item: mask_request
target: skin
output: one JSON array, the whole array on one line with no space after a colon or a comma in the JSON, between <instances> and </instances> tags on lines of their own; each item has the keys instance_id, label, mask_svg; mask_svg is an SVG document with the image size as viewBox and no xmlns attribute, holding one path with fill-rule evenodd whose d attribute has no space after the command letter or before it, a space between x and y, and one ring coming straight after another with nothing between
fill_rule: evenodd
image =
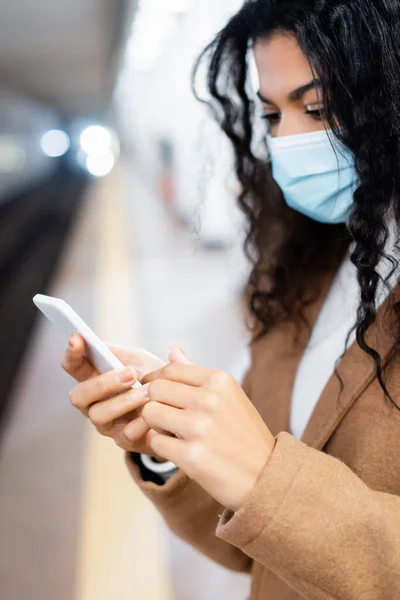
<instances>
[{"instance_id":1,"label":"skin","mask_svg":"<svg viewBox=\"0 0 400 600\"><path fill-rule=\"evenodd\" d=\"M323 106L320 96L318 86L314 86L313 75L309 64L299 48L293 36L280 34L275 36L268 40L259 40L254 47L254 55L259 76L260 85L259 96L268 125L272 136L279 137L323 130L324 124L320 114ZM305 93L300 93L305 86L309 86Z\"/></svg>"},{"instance_id":2,"label":"skin","mask_svg":"<svg viewBox=\"0 0 400 600\"><path fill-rule=\"evenodd\" d=\"M109 346L123 364L130 367L131 380L122 383L118 370L100 376L84 356L84 340L75 333L64 358L63 368L80 383L70 393L71 403L90 419L100 433L111 438L124 450L145 453L161 460L171 460L225 507L235 511L240 509L259 478L274 448L275 440L268 428L236 380L227 373L193 365L180 348L175 347L170 351L168 364L164 365L141 350L131 350L111 345ZM285 136L321 130L325 127L319 112L322 106L310 67L293 37L286 35L277 35L267 41L262 39L255 44L254 53L260 80L259 96L272 136ZM143 390L132 390L131 386L138 378L144 385Z\"/></svg>"}]
</instances>

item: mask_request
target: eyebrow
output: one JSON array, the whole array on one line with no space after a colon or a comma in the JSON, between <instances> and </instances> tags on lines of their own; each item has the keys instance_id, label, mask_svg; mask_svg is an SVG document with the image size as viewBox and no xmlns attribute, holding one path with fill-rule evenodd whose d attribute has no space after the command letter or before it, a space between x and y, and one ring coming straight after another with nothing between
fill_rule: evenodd
<instances>
[{"instance_id":1,"label":"eyebrow","mask_svg":"<svg viewBox=\"0 0 400 600\"><path fill-rule=\"evenodd\" d=\"M321 88L321 82L318 80L313 80L306 84L301 86L290 92L288 96L291 101L297 101L301 99L309 90ZM257 95L262 102L266 104L269 104L273 105L275 103L270 100L262 95L258 90Z\"/></svg>"}]
</instances>

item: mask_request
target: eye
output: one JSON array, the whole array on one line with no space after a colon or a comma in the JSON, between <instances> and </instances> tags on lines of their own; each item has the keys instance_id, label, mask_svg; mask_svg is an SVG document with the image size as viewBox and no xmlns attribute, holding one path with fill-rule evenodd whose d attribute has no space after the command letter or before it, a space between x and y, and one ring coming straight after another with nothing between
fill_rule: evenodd
<instances>
[{"instance_id":1,"label":"eye","mask_svg":"<svg viewBox=\"0 0 400 600\"><path fill-rule=\"evenodd\" d=\"M273 113L269 114L266 114L261 117L263 120L267 121L270 126L277 124L279 121L281 116L280 113Z\"/></svg>"},{"instance_id":2,"label":"eye","mask_svg":"<svg viewBox=\"0 0 400 600\"><path fill-rule=\"evenodd\" d=\"M320 121L324 119L324 112L322 108L312 109L307 107L305 114L310 116L314 119Z\"/></svg>"}]
</instances>

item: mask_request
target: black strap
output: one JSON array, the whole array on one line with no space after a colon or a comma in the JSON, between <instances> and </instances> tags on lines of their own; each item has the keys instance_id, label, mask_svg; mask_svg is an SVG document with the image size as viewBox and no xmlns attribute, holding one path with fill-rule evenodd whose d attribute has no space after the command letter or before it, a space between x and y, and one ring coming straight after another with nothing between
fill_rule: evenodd
<instances>
[{"instance_id":1,"label":"black strap","mask_svg":"<svg viewBox=\"0 0 400 600\"><path fill-rule=\"evenodd\" d=\"M165 482L169 479L170 475L169 473L162 474L156 473L146 468L143 464L139 453L131 452L130 455L132 461L139 467L140 471L143 481L149 481L161 486L165 484Z\"/></svg>"}]
</instances>

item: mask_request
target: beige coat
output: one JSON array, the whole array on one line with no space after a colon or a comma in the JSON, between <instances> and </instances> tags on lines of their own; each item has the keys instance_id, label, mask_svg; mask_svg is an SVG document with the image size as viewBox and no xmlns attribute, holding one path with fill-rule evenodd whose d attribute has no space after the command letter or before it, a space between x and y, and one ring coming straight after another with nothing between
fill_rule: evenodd
<instances>
[{"instance_id":1,"label":"beige coat","mask_svg":"<svg viewBox=\"0 0 400 600\"><path fill-rule=\"evenodd\" d=\"M243 381L244 389L277 439L274 451L254 489L241 509L235 514L225 509L184 473L180 471L163 486L143 481L136 465L128 459L129 468L136 482L161 513L171 530L207 556L235 571L251 572L252 580L251 600L297 600L301 598L312 600L400 600L400 413L389 407L377 382L373 363L354 342L338 365L344 388L339 396L340 384L336 376L332 376L319 399L301 441L294 439L289 432L290 401L296 372L309 335L305 330L295 342L292 325L278 326L253 347L251 368ZM393 330L385 308L392 298L379 311L377 323L370 329L368 339L390 363L390 391L400 406L400 357L393 352ZM322 296L309 310L309 319L314 323L323 300Z\"/></svg>"}]
</instances>

